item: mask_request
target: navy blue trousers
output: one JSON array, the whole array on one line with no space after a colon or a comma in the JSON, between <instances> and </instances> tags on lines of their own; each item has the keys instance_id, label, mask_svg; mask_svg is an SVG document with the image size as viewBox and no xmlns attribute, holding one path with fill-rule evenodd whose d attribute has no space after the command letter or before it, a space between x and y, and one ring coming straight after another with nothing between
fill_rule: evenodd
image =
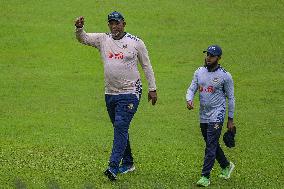
<instances>
[{"instance_id":1,"label":"navy blue trousers","mask_svg":"<svg viewBox=\"0 0 284 189\"><path fill-rule=\"evenodd\" d=\"M200 126L203 137L206 143L205 154L203 167L202 172L202 176L210 177L210 173L214 165L215 159L217 160L220 165L221 168L225 168L230 164L225 156L223 151L220 146L219 141L219 140L221 133L223 123L200 123Z\"/></svg>"},{"instance_id":2,"label":"navy blue trousers","mask_svg":"<svg viewBox=\"0 0 284 189\"><path fill-rule=\"evenodd\" d=\"M133 159L129 140L129 136L128 132L131 120L136 112L139 104L139 100L135 94L128 94L110 95L106 94L105 97L106 105L109 116L113 125L114 131L114 137L113 141L112 152L109 161L109 166L112 167L117 168L120 163L129 165L133 164Z\"/></svg>"}]
</instances>

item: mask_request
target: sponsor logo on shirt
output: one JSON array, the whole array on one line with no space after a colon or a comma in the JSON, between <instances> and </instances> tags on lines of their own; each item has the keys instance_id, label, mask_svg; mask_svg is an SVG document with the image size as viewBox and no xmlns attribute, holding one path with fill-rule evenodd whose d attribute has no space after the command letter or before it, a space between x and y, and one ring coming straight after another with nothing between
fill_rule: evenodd
<instances>
[{"instance_id":1,"label":"sponsor logo on shirt","mask_svg":"<svg viewBox=\"0 0 284 189\"><path fill-rule=\"evenodd\" d=\"M199 86L199 90L200 92L213 93L214 91L214 87L212 86L208 86L207 88L202 86Z\"/></svg>"},{"instance_id":2,"label":"sponsor logo on shirt","mask_svg":"<svg viewBox=\"0 0 284 189\"><path fill-rule=\"evenodd\" d=\"M123 59L124 57L124 56L123 52L117 53L115 53L109 52L109 54L108 58L113 59L113 58L116 59Z\"/></svg>"}]
</instances>

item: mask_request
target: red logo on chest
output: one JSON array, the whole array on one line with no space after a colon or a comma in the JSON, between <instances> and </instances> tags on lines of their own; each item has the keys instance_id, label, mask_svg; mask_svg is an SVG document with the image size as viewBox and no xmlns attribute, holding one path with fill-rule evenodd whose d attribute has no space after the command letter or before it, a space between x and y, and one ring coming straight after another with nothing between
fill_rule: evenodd
<instances>
[{"instance_id":1,"label":"red logo on chest","mask_svg":"<svg viewBox=\"0 0 284 189\"><path fill-rule=\"evenodd\" d=\"M111 58L118 59L123 59L124 56L122 52L116 54L116 53L109 52L108 58L113 59Z\"/></svg>"},{"instance_id":2,"label":"red logo on chest","mask_svg":"<svg viewBox=\"0 0 284 189\"><path fill-rule=\"evenodd\" d=\"M202 92L213 93L214 91L214 90L213 86L208 86L207 88L202 86L199 86L199 91Z\"/></svg>"}]
</instances>

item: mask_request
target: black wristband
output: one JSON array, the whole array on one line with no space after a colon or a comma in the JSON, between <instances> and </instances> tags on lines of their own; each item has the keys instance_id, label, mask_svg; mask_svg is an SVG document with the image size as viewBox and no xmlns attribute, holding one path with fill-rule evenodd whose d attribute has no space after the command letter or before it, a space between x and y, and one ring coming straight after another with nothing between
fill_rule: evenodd
<instances>
[{"instance_id":1,"label":"black wristband","mask_svg":"<svg viewBox=\"0 0 284 189\"><path fill-rule=\"evenodd\" d=\"M83 26L79 27L75 25L76 28L83 28Z\"/></svg>"}]
</instances>

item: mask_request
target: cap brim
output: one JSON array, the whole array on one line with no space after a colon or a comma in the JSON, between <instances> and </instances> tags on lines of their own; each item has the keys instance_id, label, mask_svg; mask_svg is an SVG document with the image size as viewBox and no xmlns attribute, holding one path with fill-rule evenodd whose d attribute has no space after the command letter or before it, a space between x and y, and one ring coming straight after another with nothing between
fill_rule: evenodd
<instances>
[{"instance_id":1,"label":"cap brim","mask_svg":"<svg viewBox=\"0 0 284 189\"><path fill-rule=\"evenodd\" d=\"M220 56L222 55L217 55L209 51L205 50L204 49L203 53L209 53L215 56Z\"/></svg>"},{"instance_id":2,"label":"cap brim","mask_svg":"<svg viewBox=\"0 0 284 189\"><path fill-rule=\"evenodd\" d=\"M113 21L118 21L119 22L123 20L124 19L111 18L113 19L109 19L108 22Z\"/></svg>"}]
</instances>

